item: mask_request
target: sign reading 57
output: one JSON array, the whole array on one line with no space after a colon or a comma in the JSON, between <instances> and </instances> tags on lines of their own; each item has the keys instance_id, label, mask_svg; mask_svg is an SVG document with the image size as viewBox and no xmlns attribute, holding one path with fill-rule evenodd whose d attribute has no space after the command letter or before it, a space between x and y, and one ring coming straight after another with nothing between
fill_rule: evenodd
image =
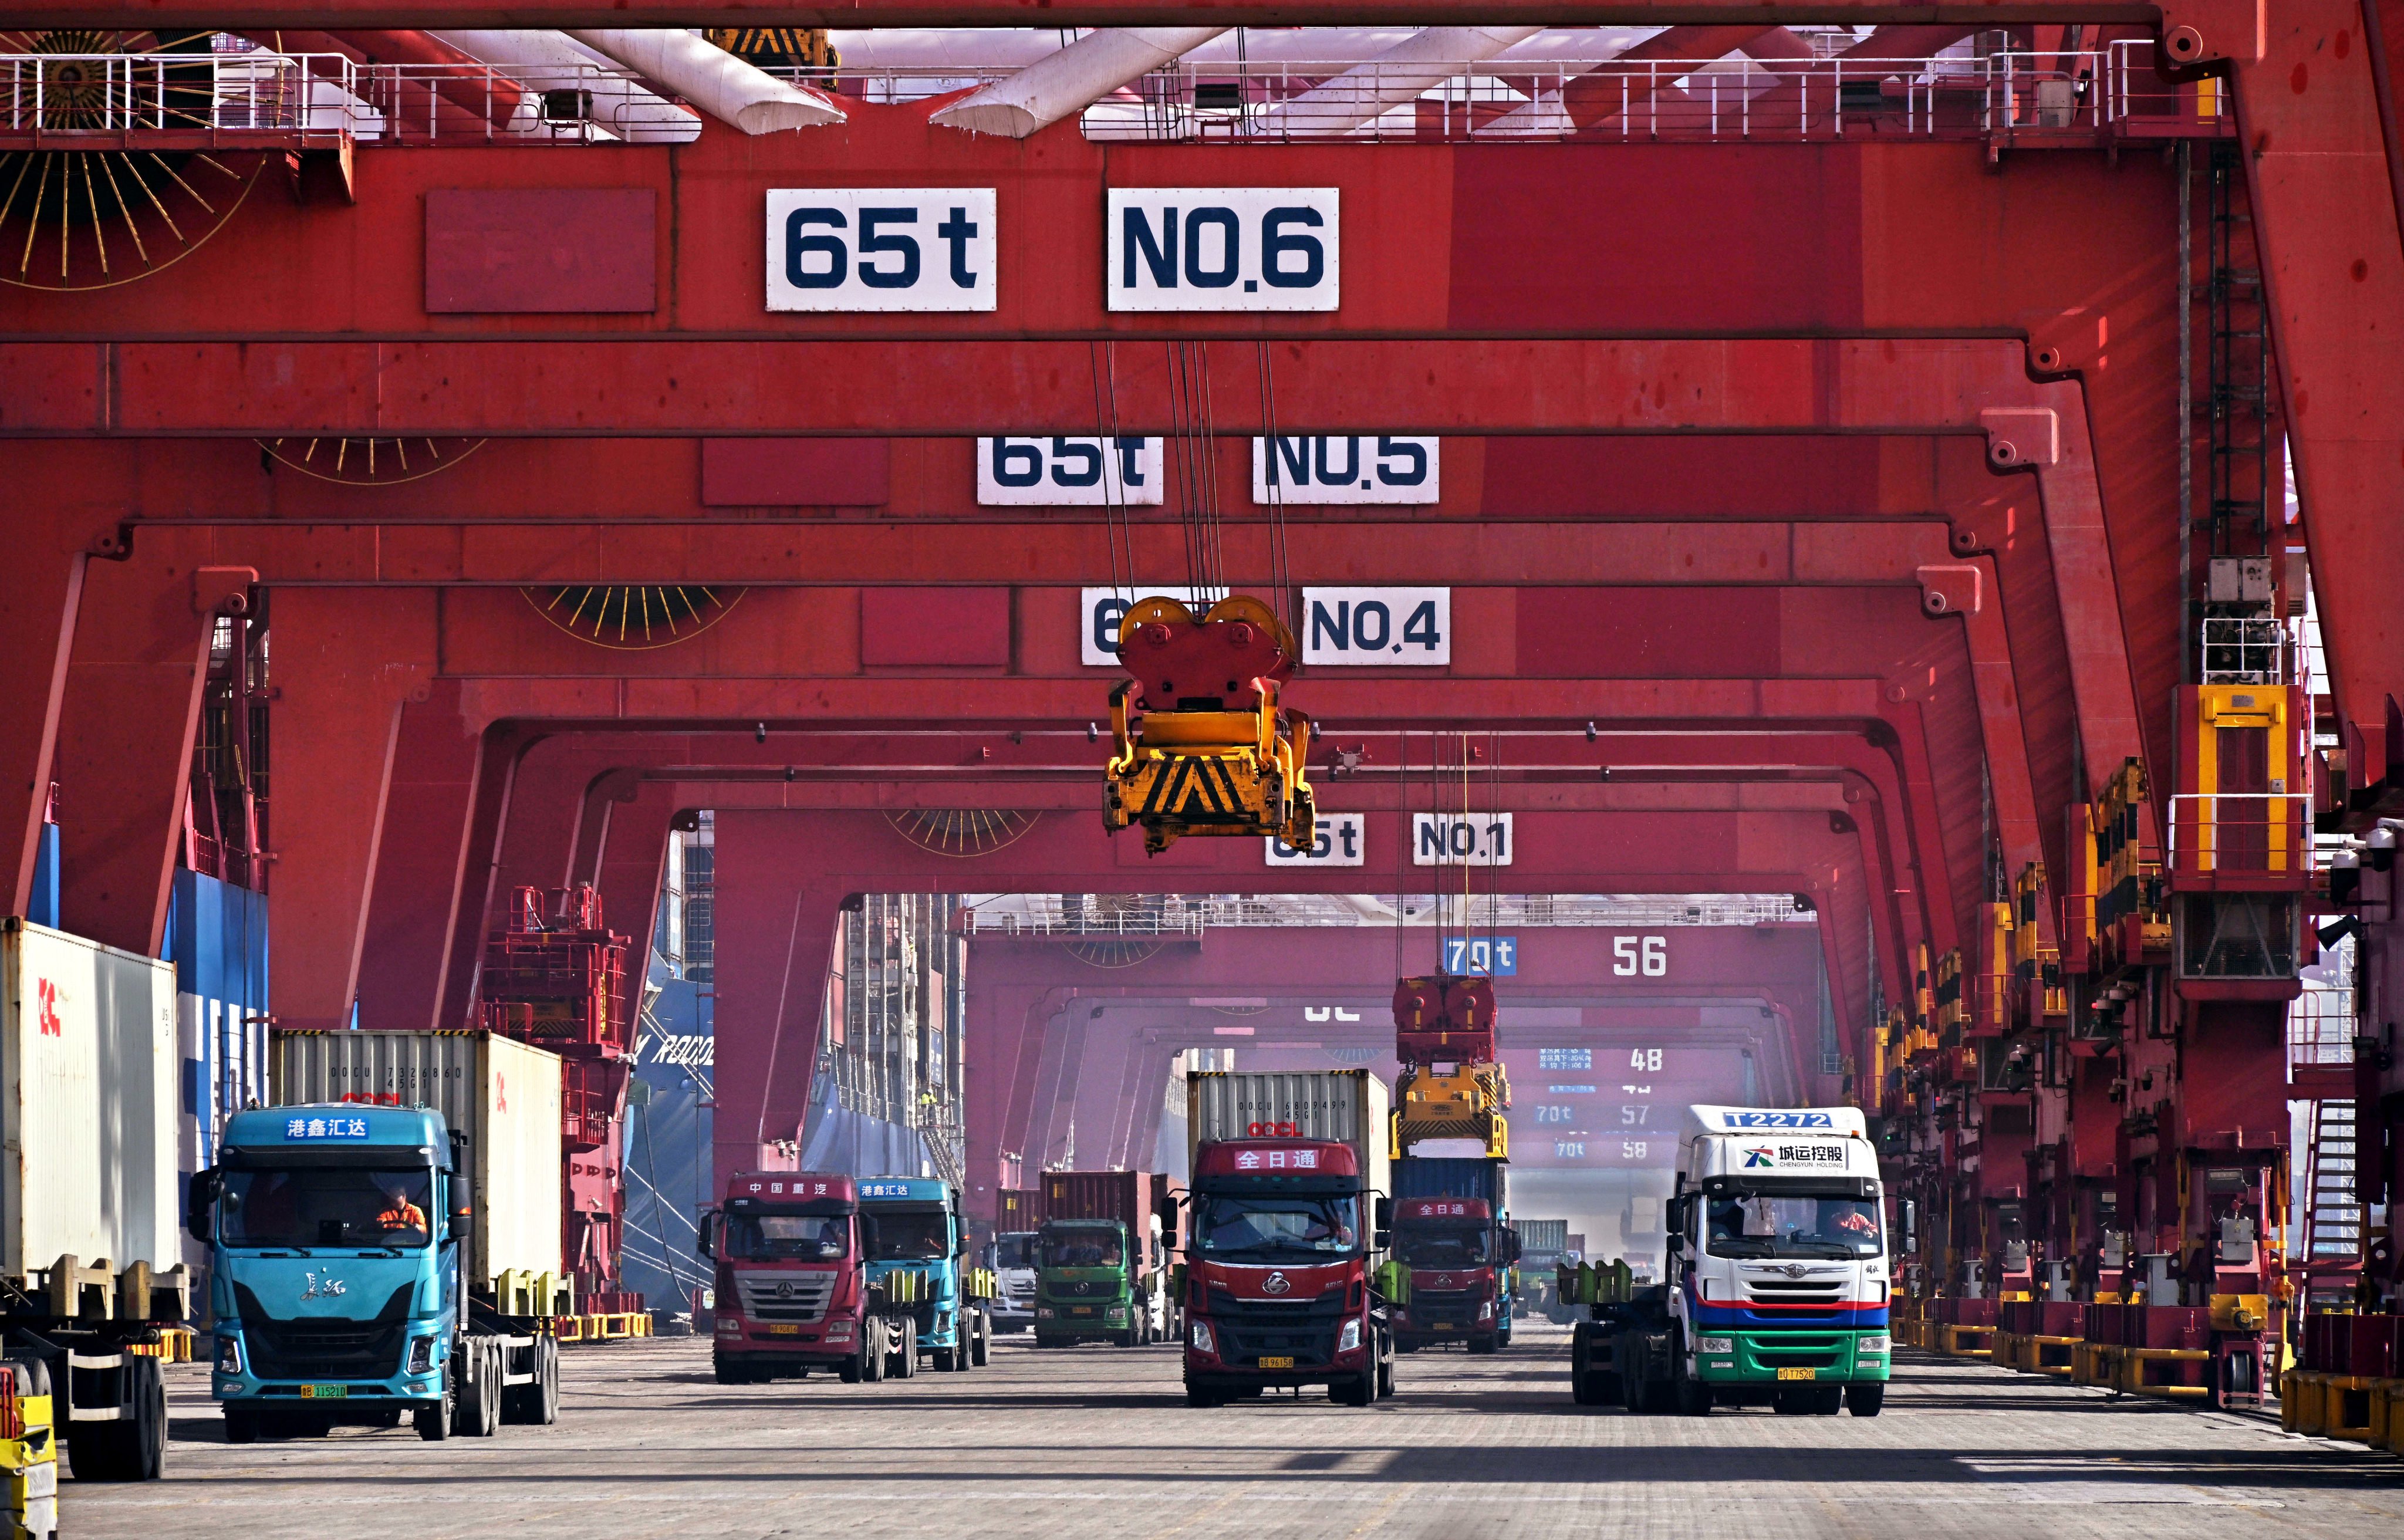
<instances>
[{"instance_id":1,"label":"sign reading 57","mask_svg":"<svg viewBox=\"0 0 2404 1540\"><path fill-rule=\"evenodd\" d=\"M1339 190L1332 188L1207 189L1113 189L1108 190L1106 293L1111 311L1199 312L1335 311L1339 302Z\"/></svg>"},{"instance_id":2,"label":"sign reading 57","mask_svg":"<svg viewBox=\"0 0 2404 1540\"><path fill-rule=\"evenodd\" d=\"M998 308L996 192L991 189L772 189L767 193L766 308L771 311L860 312L987 312Z\"/></svg>"}]
</instances>

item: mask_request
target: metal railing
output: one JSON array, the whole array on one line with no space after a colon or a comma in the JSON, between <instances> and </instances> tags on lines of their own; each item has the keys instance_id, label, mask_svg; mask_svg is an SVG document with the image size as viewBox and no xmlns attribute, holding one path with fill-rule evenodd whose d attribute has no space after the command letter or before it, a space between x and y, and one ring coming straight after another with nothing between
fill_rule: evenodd
<instances>
[{"instance_id":1,"label":"metal railing","mask_svg":"<svg viewBox=\"0 0 2404 1540\"><path fill-rule=\"evenodd\" d=\"M638 86L631 77L600 64L376 64L328 53L277 53L259 51L210 54L0 54L7 107L0 131L41 135L275 133L338 135L370 144L596 144L700 128L693 113Z\"/></svg>"},{"instance_id":2,"label":"metal railing","mask_svg":"<svg viewBox=\"0 0 2404 1540\"><path fill-rule=\"evenodd\" d=\"M2293 792L2244 793L2180 793L2170 798L2168 838L2164 869L2175 887L2184 879L2212 878L2226 883L2252 877L2281 886L2299 886L2309 876L2313 858L2311 796Z\"/></svg>"},{"instance_id":3,"label":"metal railing","mask_svg":"<svg viewBox=\"0 0 2404 1540\"><path fill-rule=\"evenodd\" d=\"M2355 1061L2354 1039L2356 1031L2356 1014L2353 988L2308 987L2288 1005L2286 1031L2288 1063L2292 1067L2352 1065Z\"/></svg>"},{"instance_id":4,"label":"metal railing","mask_svg":"<svg viewBox=\"0 0 2404 1540\"><path fill-rule=\"evenodd\" d=\"M1850 135L1968 138L2111 133L2138 119L2210 134L2223 128L2216 94L2165 83L2153 72L2151 44L2133 40L2077 53L1760 62L1740 55L1715 60L1515 63L1506 58L1452 63L1177 63L1084 110L1082 126L1087 138L1278 142L1297 140L1721 142L1840 141ZM907 99L904 82L889 76L864 89L870 99ZM953 72L948 90L972 82Z\"/></svg>"},{"instance_id":5,"label":"metal railing","mask_svg":"<svg viewBox=\"0 0 2404 1540\"><path fill-rule=\"evenodd\" d=\"M992 935L1195 937L1211 929L1391 927L1399 922L1406 928L1434 928L1439 921L1437 894L1393 895L1143 895L1132 903L1115 898L1102 904L1086 902L1095 895L1004 894L964 907L960 923L966 933ZM1641 895L1504 894L1474 896L1465 928L1474 934L1488 931L1551 928L1754 926L1816 923L1816 914L1796 910L1788 894ZM1445 895L1443 923L1454 929L1463 928L1461 899Z\"/></svg>"}]
</instances>

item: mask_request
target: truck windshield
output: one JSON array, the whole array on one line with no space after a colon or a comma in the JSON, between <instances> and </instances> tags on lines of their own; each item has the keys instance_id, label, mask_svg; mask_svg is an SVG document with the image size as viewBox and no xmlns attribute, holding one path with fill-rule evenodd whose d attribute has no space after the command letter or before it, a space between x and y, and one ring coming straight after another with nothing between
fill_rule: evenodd
<instances>
[{"instance_id":1,"label":"truck windshield","mask_svg":"<svg viewBox=\"0 0 2404 1540\"><path fill-rule=\"evenodd\" d=\"M224 1177L221 1233L226 1243L236 1247L297 1248L326 1246L423 1247L430 1241L431 1170L293 1167L287 1169L227 1170Z\"/></svg>"},{"instance_id":2,"label":"truck windshield","mask_svg":"<svg viewBox=\"0 0 2404 1540\"><path fill-rule=\"evenodd\" d=\"M916 1212L880 1211L875 1213L878 1235L872 1255L874 1260L920 1260L940 1259L950 1255L947 1216L943 1211Z\"/></svg>"},{"instance_id":3,"label":"truck windshield","mask_svg":"<svg viewBox=\"0 0 2404 1540\"><path fill-rule=\"evenodd\" d=\"M767 1213L735 1213L729 1216L722 1253L734 1260L819 1260L842 1258L848 1250L849 1222L846 1217Z\"/></svg>"},{"instance_id":4,"label":"truck windshield","mask_svg":"<svg viewBox=\"0 0 2404 1540\"><path fill-rule=\"evenodd\" d=\"M1354 1197L1287 1197L1220 1195L1201 1198L1193 1232L1195 1251L1217 1260L1273 1260L1281 1256L1349 1253L1359 1245L1359 1199Z\"/></svg>"},{"instance_id":5,"label":"truck windshield","mask_svg":"<svg viewBox=\"0 0 2404 1540\"><path fill-rule=\"evenodd\" d=\"M1097 1227L1044 1231L1041 1242L1041 1266L1047 1267L1116 1267L1123 1264L1122 1238L1115 1228Z\"/></svg>"},{"instance_id":6,"label":"truck windshield","mask_svg":"<svg viewBox=\"0 0 2404 1540\"><path fill-rule=\"evenodd\" d=\"M1709 1253L1717 1256L1834 1255L1850 1257L1879 1254L1883 1248L1878 1200L1852 1197L1738 1193L1709 1199Z\"/></svg>"},{"instance_id":7,"label":"truck windshield","mask_svg":"<svg viewBox=\"0 0 2404 1540\"><path fill-rule=\"evenodd\" d=\"M1489 1260L1489 1234L1486 1229L1451 1227L1437 1229L1411 1229L1401 1232L1397 1238L1401 1260L1408 1266L1426 1267L1468 1267L1485 1266Z\"/></svg>"},{"instance_id":8,"label":"truck windshield","mask_svg":"<svg viewBox=\"0 0 2404 1540\"><path fill-rule=\"evenodd\" d=\"M1036 1258L1036 1235L1012 1232L999 1237L996 1242L994 1266L999 1268L1030 1268L1038 1266Z\"/></svg>"}]
</instances>

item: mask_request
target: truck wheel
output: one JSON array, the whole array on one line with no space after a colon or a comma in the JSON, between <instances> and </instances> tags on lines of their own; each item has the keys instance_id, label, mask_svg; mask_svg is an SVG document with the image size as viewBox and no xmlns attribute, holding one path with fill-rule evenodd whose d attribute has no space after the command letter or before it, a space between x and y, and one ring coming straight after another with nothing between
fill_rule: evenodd
<instances>
[{"instance_id":1,"label":"truck wheel","mask_svg":"<svg viewBox=\"0 0 2404 1540\"><path fill-rule=\"evenodd\" d=\"M227 1406L224 1412L224 1430L228 1444L247 1445L255 1443L259 1435L259 1422L256 1413L247 1408Z\"/></svg>"},{"instance_id":2,"label":"truck wheel","mask_svg":"<svg viewBox=\"0 0 2404 1540\"><path fill-rule=\"evenodd\" d=\"M860 1383L862 1378L860 1359L857 1357L845 1360L835 1367L839 1382L846 1384Z\"/></svg>"},{"instance_id":3,"label":"truck wheel","mask_svg":"<svg viewBox=\"0 0 2404 1540\"><path fill-rule=\"evenodd\" d=\"M914 1379L917 1370L918 1350L915 1320L904 1320L900 1326L900 1344L894 1363L888 1369L888 1378Z\"/></svg>"},{"instance_id":4,"label":"truck wheel","mask_svg":"<svg viewBox=\"0 0 2404 1540\"><path fill-rule=\"evenodd\" d=\"M1189 1379L1185 1383L1186 1403L1193 1407L1223 1407L1228 1399L1225 1393L1218 1389Z\"/></svg>"},{"instance_id":5,"label":"truck wheel","mask_svg":"<svg viewBox=\"0 0 2404 1540\"><path fill-rule=\"evenodd\" d=\"M1859 1418L1873 1418L1878 1416L1882 1408L1883 1393L1886 1387L1881 1381L1848 1385L1844 1391L1845 1408L1853 1416Z\"/></svg>"},{"instance_id":6,"label":"truck wheel","mask_svg":"<svg viewBox=\"0 0 2404 1540\"><path fill-rule=\"evenodd\" d=\"M1498 1348L1498 1338L1490 1335L1484 1337L1472 1337L1466 1342L1467 1352L1474 1355L1494 1354Z\"/></svg>"},{"instance_id":7,"label":"truck wheel","mask_svg":"<svg viewBox=\"0 0 2404 1540\"><path fill-rule=\"evenodd\" d=\"M423 1441L443 1441L452 1436L454 1431L458 1360L455 1354L444 1369L441 1399L435 1404L415 1407L412 1420L415 1430Z\"/></svg>"},{"instance_id":8,"label":"truck wheel","mask_svg":"<svg viewBox=\"0 0 2404 1540\"><path fill-rule=\"evenodd\" d=\"M467 1357L469 1365L457 1407L458 1431L466 1436L491 1437L500 1423L498 1357L497 1344L488 1338L468 1338Z\"/></svg>"},{"instance_id":9,"label":"truck wheel","mask_svg":"<svg viewBox=\"0 0 2404 1540\"><path fill-rule=\"evenodd\" d=\"M545 1335L538 1342L537 1367L538 1376L538 1421L539 1425L553 1425L557 1422L561 1399L560 1356L557 1338Z\"/></svg>"},{"instance_id":10,"label":"truck wheel","mask_svg":"<svg viewBox=\"0 0 2404 1540\"><path fill-rule=\"evenodd\" d=\"M859 1379L864 1382L879 1382L885 1379L889 1355L887 1342L885 1323L881 1318L869 1318L862 1323L862 1340L859 1366Z\"/></svg>"},{"instance_id":11,"label":"truck wheel","mask_svg":"<svg viewBox=\"0 0 2404 1540\"><path fill-rule=\"evenodd\" d=\"M1693 1416L1707 1415L1712 1408L1713 1397L1712 1385L1699 1379L1681 1377L1675 1384L1676 1409L1681 1415Z\"/></svg>"},{"instance_id":12,"label":"truck wheel","mask_svg":"<svg viewBox=\"0 0 2404 1540\"><path fill-rule=\"evenodd\" d=\"M1376 1372L1376 1393L1379 1399L1391 1399L1395 1393L1394 1365L1391 1354L1379 1358Z\"/></svg>"},{"instance_id":13,"label":"truck wheel","mask_svg":"<svg viewBox=\"0 0 2404 1540\"><path fill-rule=\"evenodd\" d=\"M992 1330L992 1324L989 1317L980 1310L977 1315L977 1328L972 1349L972 1362L977 1366L985 1366L989 1362Z\"/></svg>"},{"instance_id":14,"label":"truck wheel","mask_svg":"<svg viewBox=\"0 0 2404 1540\"><path fill-rule=\"evenodd\" d=\"M72 1473L76 1479L103 1482L155 1480L161 1474L167 1432L162 1377L158 1358L126 1352L120 1360L129 1391L119 1421L88 1424L66 1441Z\"/></svg>"},{"instance_id":15,"label":"truck wheel","mask_svg":"<svg viewBox=\"0 0 2404 1540\"><path fill-rule=\"evenodd\" d=\"M1370 1406L1375 1398L1375 1371L1364 1371L1348 1379L1331 1382L1328 1389L1329 1400L1339 1405L1363 1407Z\"/></svg>"}]
</instances>

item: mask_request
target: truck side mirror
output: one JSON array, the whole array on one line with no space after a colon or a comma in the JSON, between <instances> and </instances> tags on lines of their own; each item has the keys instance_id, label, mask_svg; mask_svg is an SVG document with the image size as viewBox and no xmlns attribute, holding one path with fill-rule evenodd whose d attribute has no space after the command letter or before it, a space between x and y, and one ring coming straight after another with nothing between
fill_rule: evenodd
<instances>
[{"instance_id":1,"label":"truck side mirror","mask_svg":"<svg viewBox=\"0 0 2404 1540\"><path fill-rule=\"evenodd\" d=\"M195 1173L189 1185L187 1230L195 1239L205 1243L213 1240L215 1230L215 1208L223 1191L222 1175L217 1168L208 1168Z\"/></svg>"},{"instance_id":2,"label":"truck side mirror","mask_svg":"<svg viewBox=\"0 0 2404 1540\"><path fill-rule=\"evenodd\" d=\"M715 1230L719 1215L714 1212L704 1211L698 1218L696 1226L695 1253L702 1257L714 1260L716 1241Z\"/></svg>"},{"instance_id":3,"label":"truck side mirror","mask_svg":"<svg viewBox=\"0 0 2404 1540\"><path fill-rule=\"evenodd\" d=\"M1388 1195L1377 1195L1374 1205L1374 1228L1382 1231L1391 1229L1392 1223L1392 1200Z\"/></svg>"},{"instance_id":4,"label":"truck side mirror","mask_svg":"<svg viewBox=\"0 0 2404 1540\"><path fill-rule=\"evenodd\" d=\"M879 1236L878 1223L874 1216L863 1213L859 1216L860 1241L863 1253L874 1253L878 1245Z\"/></svg>"},{"instance_id":5,"label":"truck side mirror","mask_svg":"<svg viewBox=\"0 0 2404 1540\"><path fill-rule=\"evenodd\" d=\"M472 1207L464 1202L448 1212L448 1221L451 1239L456 1242L464 1242L473 1234L474 1217Z\"/></svg>"},{"instance_id":6,"label":"truck side mirror","mask_svg":"<svg viewBox=\"0 0 2404 1540\"><path fill-rule=\"evenodd\" d=\"M1384 1252L1390 1249L1391 1244L1391 1229L1379 1228L1373 1233L1373 1251Z\"/></svg>"},{"instance_id":7,"label":"truck side mirror","mask_svg":"<svg viewBox=\"0 0 2404 1540\"><path fill-rule=\"evenodd\" d=\"M1502 1234L1501 1241L1502 1260L1507 1264L1516 1264L1521 1258L1523 1253L1520 1239L1516 1229L1504 1229Z\"/></svg>"}]
</instances>

